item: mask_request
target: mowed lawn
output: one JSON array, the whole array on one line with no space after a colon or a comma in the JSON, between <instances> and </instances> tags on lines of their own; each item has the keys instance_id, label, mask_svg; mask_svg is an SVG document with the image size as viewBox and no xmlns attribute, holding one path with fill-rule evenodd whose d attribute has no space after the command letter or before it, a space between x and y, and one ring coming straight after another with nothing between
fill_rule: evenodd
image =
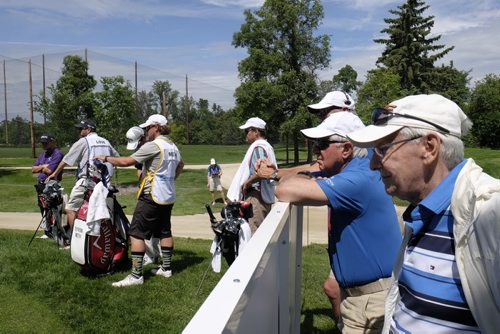
<instances>
[{"instance_id":1,"label":"mowed lawn","mask_svg":"<svg viewBox=\"0 0 500 334\"><path fill-rule=\"evenodd\" d=\"M33 233L25 231L0 230L0 301L0 333L180 333L215 286L222 275L209 270L203 282L202 277L210 262L210 240L175 238L173 265L174 275L170 278L150 276L149 270L155 266L147 265L144 285L122 288L113 288L111 283L126 276L129 272L122 272L92 280L79 274L79 267L71 260L69 251L59 250L53 241L35 239L28 249L27 245ZM302 333L335 333L328 300L322 293L322 283L328 272L328 263L324 245L314 245L303 248L303 281L301 310L302 314ZM223 262L223 272L228 268Z\"/></svg>"}]
</instances>

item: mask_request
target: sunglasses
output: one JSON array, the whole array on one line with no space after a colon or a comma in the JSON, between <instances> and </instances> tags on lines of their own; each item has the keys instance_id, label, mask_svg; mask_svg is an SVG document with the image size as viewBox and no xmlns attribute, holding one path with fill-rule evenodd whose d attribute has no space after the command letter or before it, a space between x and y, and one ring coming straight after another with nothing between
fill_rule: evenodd
<instances>
[{"instance_id":1,"label":"sunglasses","mask_svg":"<svg viewBox=\"0 0 500 334\"><path fill-rule=\"evenodd\" d=\"M254 131L255 129L252 127L248 128L246 128L245 131L245 135L247 135L250 131Z\"/></svg>"},{"instance_id":2,"label":"sunglasses","mask_svg":"<svg viewBox=\"0 0 500 334\"><path fill-rule=\"evenodd\" d=\"M416 116L406 114L398 113L394 113L388 109L382 108L377 108L372 111L372 116L371 120L373 125L381 125L387 123L391 118L396 117L400 117L417 120L431 125L443 133L448 134L451 132L449 130L435 123Z\"/></svg>"},{"instance_id":3,"label":"sunglasses","mask_svg":"<svg viewBox=\"0 0 500 334\"><path fill-rule=\"evenodd\" d=\"M313 148L317 148L316 149L321 151L326 149L333 143L345 143L345 141L332 141L323 139L321 140L315 140L313 143Z\"/></svg>"}]
</instances>

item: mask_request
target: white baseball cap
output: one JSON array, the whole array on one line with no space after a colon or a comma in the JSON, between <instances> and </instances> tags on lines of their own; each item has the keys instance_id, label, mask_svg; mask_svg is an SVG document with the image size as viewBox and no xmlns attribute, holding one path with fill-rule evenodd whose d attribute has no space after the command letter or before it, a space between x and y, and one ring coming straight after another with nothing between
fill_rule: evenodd
<instances>
[{"instance_id":1,"label":"white baseball cap","mask_svg":"<svg viewBox=\"0 0 500 334\"><path fill-rule=\"evenodd\" d=\"M210 164L213 165L217 164L216 163L215 159L213 158L210 159Z\"/></svg>"},{"instance_id":2,"label":"white baseball cap","mask_svg":"<svg viewBox=\"0 0 500 334\"><path fill-rule=\"evenodd\" d=\"M149 117L145 123L139 125L139 127L144 128L154 124L158 124L162 126L167 125L167 120L165 117L165 116L159 114L155 114L150 116Z\"/></svg>"},{"instance_id":3,"label":"white baseball cap","mask_svg":"<svg viewBox=\"0 0 500 334\"><path fill-rule=\"evenodd\" d=\"M363 147L368 147L375 146L377 142L405 127L426 129L438 132L446 135L448 134L460 138L466 134L472 125L472 123L458 105L452 101L438 94L432 94L428 95L423 94L408 96L390 103L386 109L375 109L372 119L373 124L364 129L348 134L349 139L357 145Z\"/></svg>"},{"instance_id":4,"label":"white baseball cap","mask_svg":"<svg viewBox=\"0 0 500 334\"><path fill-rule=\"evenodd\" d=\"M353 99L346 93L341 91L333 91L328 93L327 93L319 103L313 104L307 106L308 111L315 113L323 109L329 108L335 106L341 108L346 108L349 110L355 110L355 103Z\"/></svg>"},{"instance_id":5,"label":"white baseball cap","mask_svg":"<svg viewBox=\"0 0 500 334\"><path fill-rule=\"evenodd\" d=\"M345 137L350 133L357 130L365 128L365 126L359 117L351 112L344 111L334 113L329 116L320 124L316 127L300 130L305 137L313 139L317 139L329 137L333 135L339 135Z\"/></svg>"},{"instance_id":6,"label":"white baseball cap","mask_svg":"<svg viewBox=\"0 0 500 334\"><path fill-rule=\"evenodd\" d=\"M127 140L127 147L126 145L127 150L134 150L138 147L139 142L144 135L144 131L141 127L137 126L134 126L128 130L126 134Z\"/></svg>"},{"instance_id":7,"label":"white baseball cap","mask_svg":"<svg viewBox=\"0 0 500 334\"><path fill-rule=\"evenodd\" d=\"M260 129L265 129L267 123L260 118L258 117L254 117L249 119L248 119L245 124L240 126L239 128L242 129L246 129L252 127Z\"/></svg>"}]
</instances>

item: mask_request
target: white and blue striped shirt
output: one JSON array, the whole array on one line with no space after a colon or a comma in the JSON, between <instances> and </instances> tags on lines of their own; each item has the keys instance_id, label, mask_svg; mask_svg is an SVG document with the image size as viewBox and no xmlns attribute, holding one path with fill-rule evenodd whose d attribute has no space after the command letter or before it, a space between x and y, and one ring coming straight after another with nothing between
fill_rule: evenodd
<instances>
[{"instance_id":1,"label":"white and blue striped shirt","mask_svg":"<svg viewBox=\"0 0 500 334\"><path fill-rule=\"evenodd\" d=\"M454 219L450 207L450 201L456 178L464 163L462 163L453 169L443 181L417 206L408 208L404 216L405 221L413 230L413 235L409 242L404 255L404 263L399 279L399 289L401 297L391 322L391 333L481 333L466 301L456 263L453 230Z\"/></svg>"}]
</instances>

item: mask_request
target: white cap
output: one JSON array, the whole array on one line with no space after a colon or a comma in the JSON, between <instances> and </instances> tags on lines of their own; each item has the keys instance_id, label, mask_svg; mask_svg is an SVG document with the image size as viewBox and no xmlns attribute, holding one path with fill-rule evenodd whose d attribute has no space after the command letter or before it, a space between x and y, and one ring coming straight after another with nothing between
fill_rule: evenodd
<instances>
[{"instance_id":1,"label":"white cap","mask_svg":"<svg viewBox=\"0 0 500 334\"><path fill-rule=\"evenodd\" d=\"M157 114L156 114L149 116L149 117L145 123L139 125L139 127L144 128L148 127L149 125L158 124L162 126L167 125L167 120L163 115Z\"/></svg>"},{"instance_id":2,"label":"white cap","mask_svg":"<svg viewBox=\"0 0 500 334\"><path fill-rule=\"evenodd\" d=\"M127 140L127 147L126 145L127 150L134 150L138 147L139 142L144 135L144 131L141 127L137 126L134 126L128 130L126 134Z\"/></svg>"},{"instance_id":3,"label":"white cap","mask_svg":"<svg viewBox=\"0 0 500 334\"><path fill-rule=\"evenodd\" d=\"M215 159L213 158L210 159L210 164L213 165L217 164L216 163Z\"/></svg>"},{"instance_id":4,"label":"white cap","mask_svg":"<svg viewBox=\"0 0 500 334\"><path fill-rule=\"evenodd\" d=\"M254 117L249 119L248 119L245 124L239 127L241 129L246 129L252 127L260 129L265 129L267 123L258 117Z\"/></svg>"},{"instance_id":5,"label":"white cap","mask_svg":"<svg viewBox=\"0 0 500 334\"><path fill-rule=\"evenodd\" d=\"M437 94L427 95L426 94L409 96L395 101L389 104L390 112L396 115L401 115L387 118L387 122L379 125L371 125L362 130L354 132L349 134L349 139L357 145L364 147L375 146L378 141L400 130L405 127L425 129L443 133L444 131L426 122L427 121L435 124L449 131L450 135L460 138L466 134L472 125L472 123L458 105L452 101ZM411 116L416 117L425 121L410 118Z\"/></svg>"},{"instance_id":6,"label":"white cap","mask_svg":"<svg viewBox=\"0 0 500 334\"><path fill-rule=\"evenodd\" d=\"M307 107L309 111L314 113L326 108L329 108L335 106L341 108L346 108L350 110L354 110L355 104L354 100L346 93L341 91L333 91L326 94L324 98L318 103L309 105Z\"/></svg>"},{"instance_id":7,"label":"white cap","mask_svg":"<svg viewBox=\"0 0 500 334\"><path fill-rule=\"evenodd\" d=\"M351 112L344 111L332 114L324 120L321 124L316 127L301 130L304 136L308 138L316 139L329 137L333 135L339 135L345 137L350 133L357 130L365 128L365 126L359 117Z\"/></svg>"}]
</instances>

